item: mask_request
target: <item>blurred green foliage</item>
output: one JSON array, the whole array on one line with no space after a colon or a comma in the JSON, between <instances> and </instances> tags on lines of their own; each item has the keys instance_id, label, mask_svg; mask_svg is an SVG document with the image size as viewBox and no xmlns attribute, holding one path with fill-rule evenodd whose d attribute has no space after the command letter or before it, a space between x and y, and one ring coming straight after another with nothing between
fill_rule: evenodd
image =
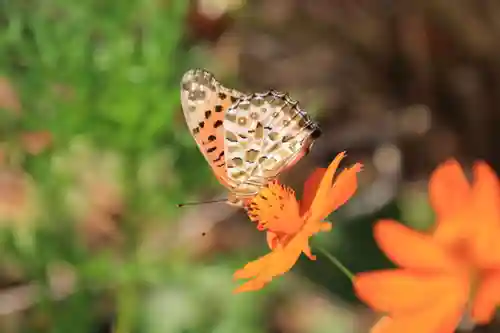
<instances>
[{"instance_id":1,"label":"blurred green foliage","mask_svg":"<svg viewBox=\"0 0 500 333\"><path fill-rule=\"evenodd\" d=\"M151 0L125 1L65 1L61 0L41 1L20 0L0 2L0 75L8 79L20 97L23 108L21 116L2 111L1 138L14 146L16 134L32 130L48 130L54 138L49 150L35 157L15 148L9 148L9 168L23 168L34 179L42 213L25 229L14 223L3 231L1 247L3 257L21 270L24 279L41 285L40 302L21 325L22 332L94 332L101 312L98 305L106 295L111 297L115 310L114 331L118 333L141 332L258 332L259 322L253 303L261 296L251 295L234 299L231 294L231 276L233 268L227 264L201 265L189 262L178 251L159 253L139 251L145 232L155 219L167 224L177 213L175 203L186 199L214 181L184 124L180 110L178 84L182 73L193 65L193 55L181 46L188 2L183 0L163 1ZM69 197L75 197L77 207L84 199L77 188L90 176L100 175L116 186L125 204L119 219L124 238L122 247L97 251L86 245L78 225L80 216ZM55 303L49 296L51 266L58 263L68 265L76 276L75 293Z\"/></svg>"}]
</instances>

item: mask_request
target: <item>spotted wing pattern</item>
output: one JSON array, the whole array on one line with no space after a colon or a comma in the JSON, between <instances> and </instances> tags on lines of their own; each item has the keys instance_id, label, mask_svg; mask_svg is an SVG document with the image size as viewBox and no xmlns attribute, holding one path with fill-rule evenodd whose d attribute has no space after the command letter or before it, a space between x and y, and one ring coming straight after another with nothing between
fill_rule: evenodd
<instances>
[{"instance_id":1,"label":"spotted wing pattern","mask_svg":"<svg viewBox=\"0 0 500 333\"><path fill-rule=\"evenodd\" d=\"M224 145L224 132L223 128L224 120L224 115L229 107L239 99L243 94L239 91L227 88L217 81L211 73L201 69L193 69L185 73L181 81L181 102L184 115L188 126L200 150L218 178L226 187L230 188L234 186L227 175L226 168Z\"/></svg>"},{"instance_id":2,"label":"spotted wing pattern","mask_svg":"<svg viewBox=\"0 0 500 333\"><path fill-rule=\"evenodd\" d=\"M256 190L264 186L302 157L304 153L321 132L317 124L311 120L304 110L286 94L275 91L244 95L233 104L225 114L224 125L226 167L229 180L237 184L239 188L234 191L244 196L245 192L249 195L255 194Z\"/></svg>"}]
</instances>

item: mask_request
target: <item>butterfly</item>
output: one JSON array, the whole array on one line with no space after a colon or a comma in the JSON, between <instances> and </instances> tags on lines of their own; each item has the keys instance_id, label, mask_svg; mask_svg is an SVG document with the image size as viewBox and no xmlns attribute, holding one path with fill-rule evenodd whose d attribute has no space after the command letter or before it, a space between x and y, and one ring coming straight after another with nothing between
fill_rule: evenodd
<instances>
[{"instance_id":1,"label":"butterfly","mask_svg":"<svg viewBox=\"0 0 500 333\"><path fill-rule=\"evenodd\" d=\"M297 101L292 100L287 94L272 90L266 92L247 94L224 86L208 71L201 69L191 69L184 74L181 81L181 103L186 122L201 152L209 164L220 183L230 191L226 202L231 205L243 207L271 181L277 178L280 173L291 167L310 151L315 141L321 134L320 128L299 105Z\"/></svg>"}]
</instances>

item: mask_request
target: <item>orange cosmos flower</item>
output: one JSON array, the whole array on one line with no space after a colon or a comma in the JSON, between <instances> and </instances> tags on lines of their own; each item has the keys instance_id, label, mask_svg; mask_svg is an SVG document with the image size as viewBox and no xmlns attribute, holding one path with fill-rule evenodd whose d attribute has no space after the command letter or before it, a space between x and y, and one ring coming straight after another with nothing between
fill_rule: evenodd
<instances>
[{"instance_id":1,"label":"orange cosmos flower","mask_svg":"<svg viewBox=\"0 0 500 333\"><path fill-rule=\"evenodd\" d=\"M283 274L290 270L298 259L302 252L311 259L315 260L309 246L309 238L317 232L331 230L331 224L322 220L343 204L355 193L357 186L356 174L361 170L362 165L358 163L353 166L342 171L333 183L334 175L341 161L346 155L342 151L334 160L327 169L317 169L308 179L305 184L303 198L300 202L296 200L294 191L281 185L276 181L271 183L254 198L247 208L250 219L258 223L259 230L267 230L267 239L272 252L248 264L233 275L237 279L251 279L235 290L235 292L251 291L260 289L275 277Z\"/></svg>"},{"instance_id":2,"label":"orange cosmos flower","mask_svg":"<svg viewBox=\"0 0 500 333\"><path fill-rule=\"evenodd\" d=\"M452 333L457 326L470 299L473 303L472 316L477 323L484 323L491 320L496 305L500 303L500 230L500 189L498 180L493 171L483 162L476 163L474 167L474 182L471 186L467 181L458 163L452 160L444 163L434 171L429 184L429 194L432 205L436 213L436 229L430 234L418 233L394 221L380 221L375 225L374 235L380 247L400 268L357 274L354 280L354 287L358 296L374 309L389 314L377 323L371 332L376 333Z\"/></svg>"}]
</instances>

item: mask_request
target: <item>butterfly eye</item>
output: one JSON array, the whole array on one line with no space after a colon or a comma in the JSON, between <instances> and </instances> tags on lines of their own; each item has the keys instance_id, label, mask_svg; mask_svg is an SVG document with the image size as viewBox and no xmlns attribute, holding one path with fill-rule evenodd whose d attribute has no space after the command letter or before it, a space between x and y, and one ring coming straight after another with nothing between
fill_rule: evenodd
<instances>
[{"instance_id":1,"label":"butterfly eye","mask_svg":"<svg viewBox=\"0 0 500 333\"><path fill-rule=\"evenodd\" d=\"M313 132L311 135L312 138L315 139L319 138L321 136L322 132L320 128L318 126Z\"/></svg>"}]
</instances>

